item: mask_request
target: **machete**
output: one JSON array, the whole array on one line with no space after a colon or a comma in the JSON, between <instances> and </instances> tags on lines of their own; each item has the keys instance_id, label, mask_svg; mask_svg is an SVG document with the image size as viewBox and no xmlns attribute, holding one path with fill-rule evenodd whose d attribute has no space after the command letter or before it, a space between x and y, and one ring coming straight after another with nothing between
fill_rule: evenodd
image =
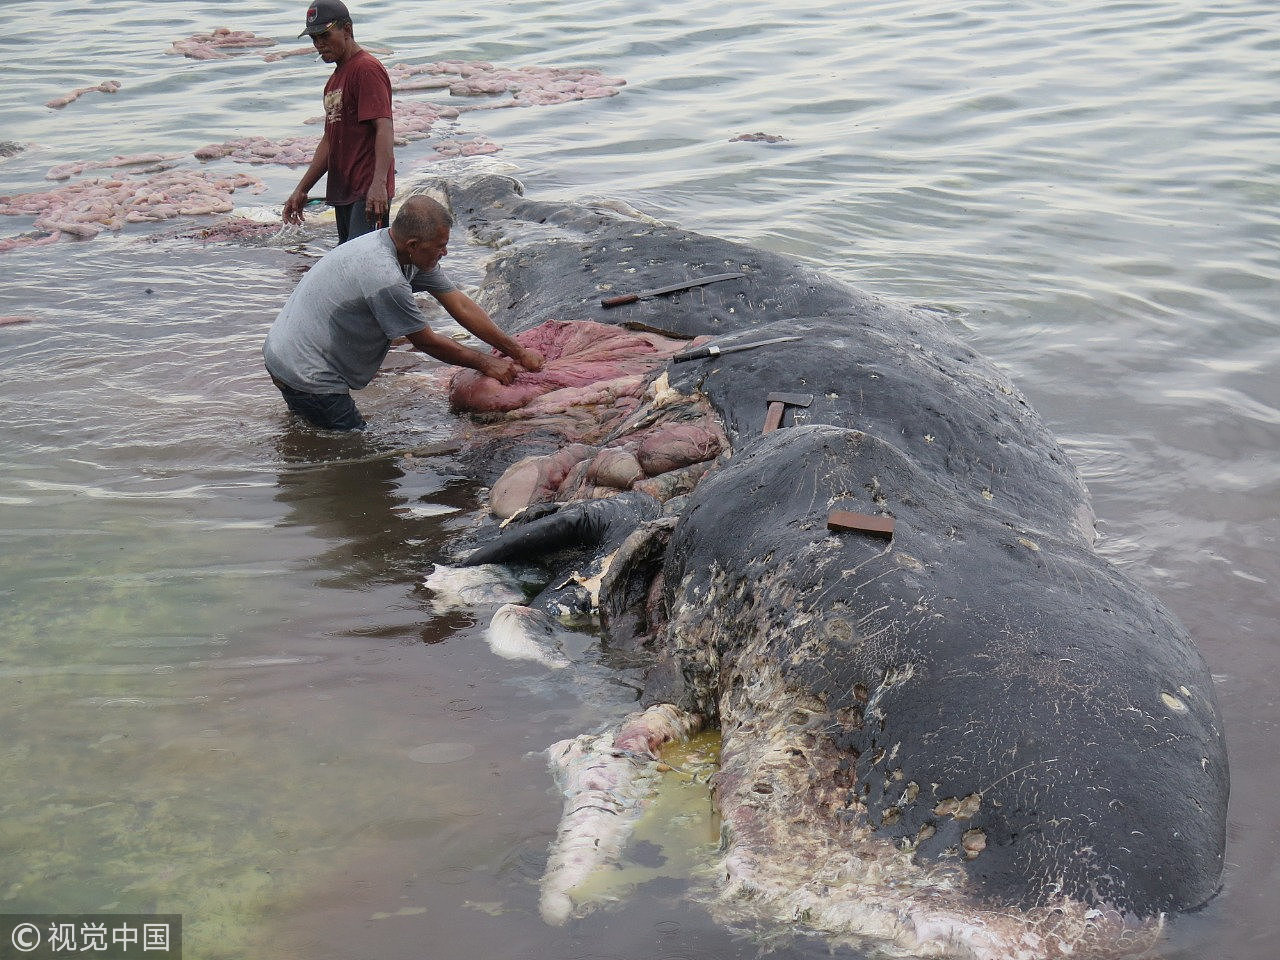
<instances>
[{"instance_id":1,"label":"machete","mask_svg":"<svg viewBox=\"0 0 1280 960\"><path fill-rule=\"evenodd\" d=\"M752 349L772 344L800 340L801 336L786 336L755 342L721 347L713 345L708 345L700 347L674 355L671 359L675 362L681 362L699 359L712 358L725 354Z\"/></svg>"},{"instance_id":2,"label":"machete","mask_svg":"<svg viewBox=\"0 0 1280 960\"><path fill-rule=\"evenodd\" d=\"M601 300L601 306L607 308L635 302L640 299L654 297L664 294L677 292L725 280L744 277L745 273L735 272L715 275L662 287L639 292L619 295Z\"/></svg>"}]
</instances>

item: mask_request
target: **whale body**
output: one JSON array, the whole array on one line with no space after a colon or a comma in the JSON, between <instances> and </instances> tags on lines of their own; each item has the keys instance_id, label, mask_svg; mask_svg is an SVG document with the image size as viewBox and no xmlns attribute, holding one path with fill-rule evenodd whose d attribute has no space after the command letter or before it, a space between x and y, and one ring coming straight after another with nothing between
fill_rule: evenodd
<instances>
[{"instance_id":1,"label":"whale body","mask_svg":"<svg viewBox=\"0 0 1280 960\"><path fill-rule=\"evenodd\" d=\"M635 327L723 348L789 335L799 339L683 363L656 354L642 389L571 399L561 422L553 412L480 414L470 434L473 472L491 484L516 464L582 447L505 527L483 529L469 562L543 562L549 589L531 604L562 613L572 606L564 574L593 568L592 590L575 605L600 615L604 641L650 663L640 708L676 709L685 728L719 727L724 751L711 791L723 821L722 900L755 905L759 914L899 941L918 951L998 956L1013 943L1028 957L1072 948L1047 918L1077 911L1076 935L1200 906L1216 893L1222 868L1229 775L1220 717L1207 667L1184 628L1152 593L1095 551L1090 496L1069 458L1021 393L996 366L963 343L943 315L871 297L785 256L588 206L530 200L510 177L436 186L472 238L497 248L484 287L492 316L521 336L578 321ZM635 470L616 490L588 480L595 462L622 462L675 422L718 437L706 457L666 486ZM745 276L612 310L600 306L603 297L731 271ZM763 433L770 392L810 394L809 406L788 408L781 429ZM829 523L835 510L893 520L892 535ZM1001 942L995 920L974 926L965 909L1027 920Z\"/></svg>"}]
</instances>

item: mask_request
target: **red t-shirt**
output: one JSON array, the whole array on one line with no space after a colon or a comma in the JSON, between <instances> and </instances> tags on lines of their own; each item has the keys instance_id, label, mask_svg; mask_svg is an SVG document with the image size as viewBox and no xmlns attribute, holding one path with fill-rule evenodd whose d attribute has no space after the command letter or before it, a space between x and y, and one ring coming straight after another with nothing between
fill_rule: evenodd
<instances>
[{"instance_id":1,"label":"red t-shirt","mask_svg":"<svg viewBox=\"0 0 1280 960\"><path fill-rule=\"evenodd\" d=\"M362 199L368 193L375 167L375 129L372 120L392 117L390 80L386 70L378 59L362 49L335 69L324 89L325 132L328 140L329 154L325 201L332 205L350 204ZM394 187L394 163L387 171L387 196L391 197Z\"/></svg>"}]
</instances>

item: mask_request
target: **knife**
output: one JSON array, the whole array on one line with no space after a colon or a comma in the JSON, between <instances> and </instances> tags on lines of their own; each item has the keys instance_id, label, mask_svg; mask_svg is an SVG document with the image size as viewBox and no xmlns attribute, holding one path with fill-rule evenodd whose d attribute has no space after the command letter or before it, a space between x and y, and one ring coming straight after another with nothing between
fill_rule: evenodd
<instances>
[{"instance_id":1,"label":"knife","mask_svg":"<svg viewBox=\"0 0 1280 960\"><path fill-rule=\"evenodd\" d=\"M708 345L674 355L671 359L675 362L682 362L699 359L713 358L721 355L760 347L777 343L801 340L801 336L786 336L755 342L721 347L714 345Z\"/></svg>"},{"instance_id":2,"label":"knife","mask_svg":"<svg viewBox=\"0 0 1280 960\"><path fill-rule=\"evenodd\" d=\"M685 290L725 280L744 277L745 273L735 272L714 275L694 280L639 292L620 295L601 300L601 307L608 308L635 302L637 300Z\"/></svg>"}]
</instances>

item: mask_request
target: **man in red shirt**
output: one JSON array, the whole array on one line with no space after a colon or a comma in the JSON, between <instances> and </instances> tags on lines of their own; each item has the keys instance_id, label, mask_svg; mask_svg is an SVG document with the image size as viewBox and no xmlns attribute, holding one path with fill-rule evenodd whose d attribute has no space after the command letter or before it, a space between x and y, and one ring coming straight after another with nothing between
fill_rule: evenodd
<instances>
[{"instance_id":1,"label":"man in red shirt","mask_svg":"<svg viewBox=\"0 0 1280 960\"><path fill-rule=\"evenodd\" d=\"M390 78L382 64L355 42L351 16L342 0L313 0L307 11L305 31L299 36L310 36L324 62L337 64L324 89L325 126L323 135L307 170L283 207L283 220L300 224L308 191L327 173L326 200L334 209L340 242L385 226L394 186L393 133Z\"/></svg>"}]
</instances>

